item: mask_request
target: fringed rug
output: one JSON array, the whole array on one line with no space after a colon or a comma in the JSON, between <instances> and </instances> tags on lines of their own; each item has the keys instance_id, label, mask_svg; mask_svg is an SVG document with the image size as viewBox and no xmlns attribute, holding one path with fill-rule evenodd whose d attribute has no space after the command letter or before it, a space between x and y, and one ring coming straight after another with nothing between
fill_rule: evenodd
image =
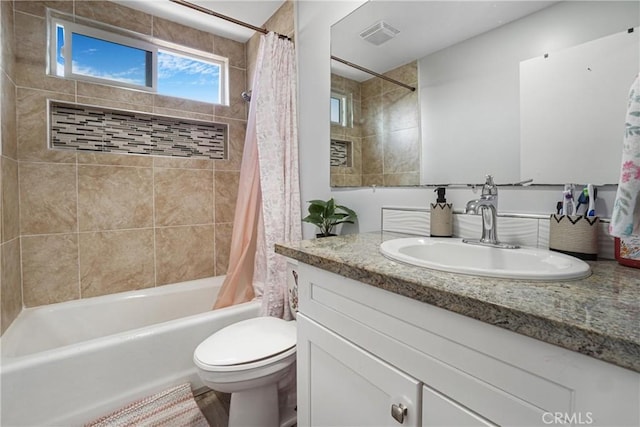
<instances>
[{"instance_id":1,"label":"fringed rug","mask_svg":"<svg viewBox=\"0 0 640 427\"><path fill-rule=\"evenodd\" d=\"M88 427L141 427L161 426L168 427L209 427L208 423L202 414L193 397L190 384L186 383L134 402L123 408L86 425Z\"/></svg>"}]
</instances>

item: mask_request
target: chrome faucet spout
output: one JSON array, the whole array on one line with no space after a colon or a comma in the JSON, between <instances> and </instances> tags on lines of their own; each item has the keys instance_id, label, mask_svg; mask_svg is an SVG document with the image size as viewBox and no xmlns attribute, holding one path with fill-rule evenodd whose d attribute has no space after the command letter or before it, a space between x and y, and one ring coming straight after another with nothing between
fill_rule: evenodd
<instances>
[{"instance_id":1,"label":"chrome faucet spout","mask_svg":"<svg viewBox=\"0 0 640 427\"><path fill-rule=\"evenodd\" d=\"M482 235L480 239L462 239L465 243L512 249L518 248L520 246L499 242L497 235L497 219L498 191L497 186L494 184L492 175L487 175L485 183L483 187L480 199L472 200L466 204L466 214L482 214Z\"/></svg>"},{"instance_id":2,"label":"chrome faucet spout","mask_svg":"<svg viewBox=\"0 0 640 427\"><path fill-rule=\"evenodd\" d=\"M480 242L486 243L494 245L499 243L497 237L497 213L496 209L494 205L490 203L479 204L479 209L482 216L482 237L480 238Z\"/></svg>"}]
</instances>

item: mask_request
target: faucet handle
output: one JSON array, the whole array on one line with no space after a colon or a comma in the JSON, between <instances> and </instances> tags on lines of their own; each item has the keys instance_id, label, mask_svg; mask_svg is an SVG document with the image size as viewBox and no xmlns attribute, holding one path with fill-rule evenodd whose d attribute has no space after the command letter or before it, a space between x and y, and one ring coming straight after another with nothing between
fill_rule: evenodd
<instances>
[{"instance_id":1,"label":"faucet handle","mask_svg":"<svg viewBox=\"0 0 640 427\"><path fill-rule=\"evenodd\" d=\"M482 196L494 195L498 195L498 191L497 187L494 182L493 177L492 175L487 175L485 176L486 180L483 186L482 192Z\"/></svg>"}]
</instances>

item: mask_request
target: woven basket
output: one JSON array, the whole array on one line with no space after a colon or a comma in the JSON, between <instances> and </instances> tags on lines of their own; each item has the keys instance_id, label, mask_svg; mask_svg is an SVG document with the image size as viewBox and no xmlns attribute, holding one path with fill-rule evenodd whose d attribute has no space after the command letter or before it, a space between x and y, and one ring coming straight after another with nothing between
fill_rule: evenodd
<instances>
[{"instance_id":1,"label":"woven basket","mask_svg":"<svg viewBox=\"0 0 640 427\"><path fill-rule=\"evenodd\" d=\"M590 260L596 260L598 252L598 239L599 217L588 217L576 215L561 215L553 214L550 218L549 241L549 249L555 251L565 253L581 259Z\"/></svg>"}]
</instances>

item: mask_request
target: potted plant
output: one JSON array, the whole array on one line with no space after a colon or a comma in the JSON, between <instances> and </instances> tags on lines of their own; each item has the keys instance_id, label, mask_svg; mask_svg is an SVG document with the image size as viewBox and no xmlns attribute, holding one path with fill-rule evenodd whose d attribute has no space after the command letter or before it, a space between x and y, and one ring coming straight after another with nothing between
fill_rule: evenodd
<instances>
[{"instance_id":1,"label":"potted plant","mask_svg":"<svg viewBox=\"0 0 640 427\"><path fill-rule=\"evenodd\" d=\"M357 214L352 210L344 206L336 204L333 198L327 201L319 200L313 200L309 201L310 204L308 210L310 214L301 220L315 225L321 230L316 237L325 237L334 235L332 231L335 226L342 223L349 223L353 224L355 219L357 219Z\"/></svg>"}]
</instances>

